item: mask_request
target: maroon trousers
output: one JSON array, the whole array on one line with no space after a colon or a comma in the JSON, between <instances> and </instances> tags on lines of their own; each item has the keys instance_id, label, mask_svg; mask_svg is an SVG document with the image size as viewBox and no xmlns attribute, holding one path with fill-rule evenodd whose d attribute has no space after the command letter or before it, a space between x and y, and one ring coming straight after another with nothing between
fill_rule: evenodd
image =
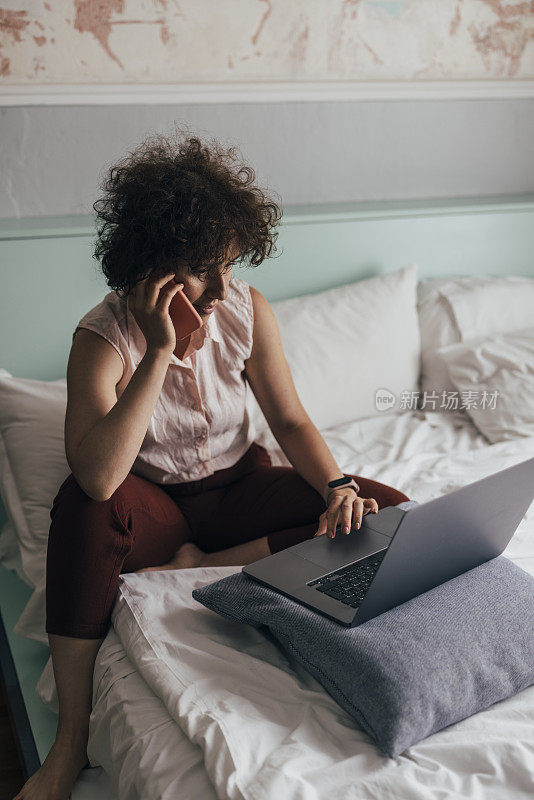
<instances>
[{"instance_id":1,"label":"maroon trousers","mask_svg":"<svg viewBox=\"0 0 534 800\"><path fill-rule=\"evenodd\" d=\"M131 473L107 501L95 501L80 488L72 473L65 479L53 501L46 564L46 632L78 638L104 638L108 630L120 574L167 563L184 542L192 541L206 553L215 552L268 535L269 550L274 553L312 537L317 530L320 516L327 508L323 498L293 467L273 466L267 450L254 442L237 464L196 481L170 485L156 484ZM374 497L380 508L409 500L405 494L377 481L354 475L363 498Z\"/></svg>"}]
</instances>

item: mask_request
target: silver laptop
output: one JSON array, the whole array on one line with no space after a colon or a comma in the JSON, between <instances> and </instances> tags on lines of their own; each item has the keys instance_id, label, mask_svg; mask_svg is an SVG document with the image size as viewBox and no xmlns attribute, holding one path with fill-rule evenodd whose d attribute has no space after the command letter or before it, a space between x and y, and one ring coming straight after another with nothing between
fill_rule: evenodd
<instances>
[{"instance_id":1,"label":"silver laptop","mask_svg":"<svg viewBox=\"0 0 534 800\"><path fill-rule=\"evenodd\" d=\"M254 579L348 627L356 626L501 554L508 544L534 498L534 457L439 497L406 510L391 506L383 508L376 514L363 515L361 529L352 529L348 535L340 533L339 526L333 539L322 534L243 567L243 572Z\"/></svg>"}]
</instances>

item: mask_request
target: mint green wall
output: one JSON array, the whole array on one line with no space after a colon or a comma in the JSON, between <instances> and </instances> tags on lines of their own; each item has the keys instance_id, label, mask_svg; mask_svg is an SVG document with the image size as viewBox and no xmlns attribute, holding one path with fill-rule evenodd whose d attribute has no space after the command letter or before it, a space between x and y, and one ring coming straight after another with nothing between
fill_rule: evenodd
<instances>
[{"instance_id":1,"label":"mint green wall","mask_svg":"<svg viewBox=\"0 0 534 800\"><path fill-rule=\"evenodd\" d=\"M285 207L277 244L278 252L258 268L237 268L234 273L256 287L271 301L318 291L393 270L411 261L418 262L420 279L454 275L534 275L534 194L512 197L463 198L446 200L400 201ZM65 377L72 332L80 318L109 291L96 260L91 255L95 237L93 217L68 217L0 220L0 366L16 376L49 380Z\"/></svg>"}]
</instances>

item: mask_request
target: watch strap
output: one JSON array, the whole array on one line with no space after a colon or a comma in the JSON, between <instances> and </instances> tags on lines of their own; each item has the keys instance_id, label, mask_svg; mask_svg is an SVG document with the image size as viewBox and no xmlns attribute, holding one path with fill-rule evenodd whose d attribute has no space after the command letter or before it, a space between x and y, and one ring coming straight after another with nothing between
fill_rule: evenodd
<instances>
[{"instance_id":1,"label":"watch strap","mask_svg":"<svg viewBox=\"0 0 534 800\"><path fill-rule=\"evenodd\" d=\"M341 477L332 481L328 482L323 493L323 498L326 504L328 503L328 498L331 492L337 489L344 489L350 487L358 494L360 488L350 475L344 475Z\"/></svg>"}]
</instances>

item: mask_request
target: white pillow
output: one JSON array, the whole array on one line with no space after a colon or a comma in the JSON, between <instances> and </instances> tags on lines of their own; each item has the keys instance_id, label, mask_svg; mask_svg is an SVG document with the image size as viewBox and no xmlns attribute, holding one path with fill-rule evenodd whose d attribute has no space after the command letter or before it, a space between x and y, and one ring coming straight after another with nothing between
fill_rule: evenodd
<instances>
[{"instance_id":1,"label":"white pillow","mask_svg":"<svg viewBox=\"0 0 534 800\"><path fill-rule=\"evenodd\" d=\"M446 297L441 293L441 287L448 283L448 280L436 280L432 281L420 281L417 288L418 306L418 316L420 329L421 349L421 361L420 384L421 400L424 391L430 394L434 391L439 394L443 391L453 391L454 387L450 380L445 366L436 355L437 350L441 347L460 341L460 334L450 305Z\"/></svg>"},{"instance_id":2,"label":"white pillow","mask_svg":"<svg viewBox=\"0 0 534 800\"><path fill-rule=\"evenodd\" d=\"M521 330L481 337L475 342L453 344L438 350L438 355L446 366L450 378L460 395L459 399L465 403L465 409L478 429L491 443L523 437L534 436L534 326Z\"/></svg>"},{"instance_id":3,"label":"white pillow","mask_svg":"<svg viewBox=\"0 0 534 800\"><path fill-rule=\"evenodd\" d=\"M446 366L436 353L440 348L459 342L467 342L481 336L524 328L532 323L534 304L534 279L521 276L468 276L424 281L420 281L417 288L418 308L421 342L421 355L420 408L423 400L423 392L454 392L455 388L449 377ZM441 396L435 409L446 410L441 404Z\"/></svg>"},{"instance_id":4,"label":"white pillow","mask_svg":"<svg viewBox=\"0 0 534 800\"><path fill-rule=\"evenodd\" d=\"M44 593L46 566L46 555L52 503L58 489L70 472L64 448L64 423L67 399L66 379L48 382L14 377L4 369L0 369L0 494L10 523L15 533L20 553L20 568L17 573L34 591L14 629L17 634L46 643Z\"/></svg>"},{"instance_id":5,"label":"white pillow","mask_svg":"<svg viewBox=\"0 0 534 800\"><path fill-rule=\"evenodd\" d=\"M270 303L279 326L283 347L300 400L316 427L323 430L348 422L389 412L398 413L402 410L401 391L416 392L418 388L420 357L420 341L416 299L417 265L413 263L393 272L316 293ZM247 407L260 442L272 444L266 420L248 384ZM385 411L376 409L375 396L378 389L387 389L395 395L394 403Z\"/></svg>"},{"instance_id":6,"label":"white pillow","mask_svg":"<svg viewBox=\"0 0 534 800\"><path fill-rule=\"evenodd\" d=\"M442 287L441 291L446 293L460 334L460 341L467 342L486 335L517 330L531 326L534 322L534 278L520 276L494 277L482 277L455 280Z\"/></svg>"}]
</instances>

